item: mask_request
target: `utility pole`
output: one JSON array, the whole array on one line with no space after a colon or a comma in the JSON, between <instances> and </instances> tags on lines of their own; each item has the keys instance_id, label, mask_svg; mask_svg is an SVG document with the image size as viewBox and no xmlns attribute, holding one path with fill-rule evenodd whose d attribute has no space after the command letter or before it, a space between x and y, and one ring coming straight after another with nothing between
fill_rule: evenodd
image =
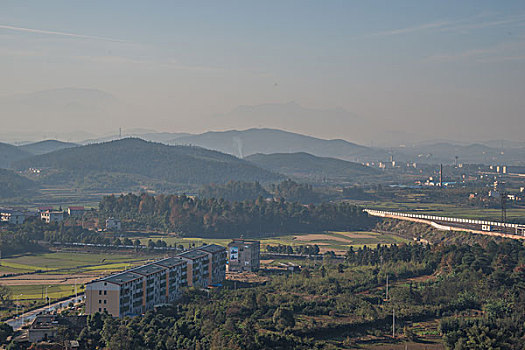
<instances>
[{"instance_id":1,"label":"utility pole","mask_svg":"<svg viewBox=\"0 0 525 350\"><path fill-rule=\"evenodd\" d=\"M395 337L395 308L393 308L392 315L392 335L394 339Z\"/></svg>"},{"instance_id":2,"label":"utility pole","mask_svg":"<svg viewBox=\"0 0 525 350\"><path fill-rule=\"evenodd\" d=\"M387 273L386 284L386 300L388 300L389 284L389 276Z\"/></svg>"}]
</instances>

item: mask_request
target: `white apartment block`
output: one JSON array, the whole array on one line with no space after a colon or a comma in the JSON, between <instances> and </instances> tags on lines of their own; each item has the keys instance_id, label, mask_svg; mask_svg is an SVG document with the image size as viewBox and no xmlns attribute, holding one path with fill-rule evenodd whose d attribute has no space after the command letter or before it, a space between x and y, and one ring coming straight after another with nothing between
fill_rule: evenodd
<instances>
[{"instance_id":1,"label":"white apartment block","mask_svg":"<svg viewBox=\"0 0 525 350\"><path fill-rule=\"evenodd\" d=\"M121 317L139 315L156 306L174 302L181 296L183 288L193 286L199 288L221 283L225 279L226 248L216 245L208 245L185 252L173 257L167 258L100 279L91 282L86 285L86 314L93 314L97 312L107 312L115 317Z\"/></svg>"}]
</instances>

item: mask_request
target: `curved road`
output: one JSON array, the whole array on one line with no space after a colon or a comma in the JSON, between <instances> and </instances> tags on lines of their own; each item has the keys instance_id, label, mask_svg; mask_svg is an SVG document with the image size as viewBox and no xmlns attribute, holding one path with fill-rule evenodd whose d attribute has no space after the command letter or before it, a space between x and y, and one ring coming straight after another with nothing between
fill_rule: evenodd
<instances>
[{"instance_id":1,"label":"curved road","mask_svg":"<svg viewBox=\"0 0 525 350\"><path fill-rule=\"evenodd\" d=\"M5 323L9 324L15 331L21 329L23 325L29 323L34 320L37 315L43 312L48 310L53 311L66 307L72 302L76 303L81 301L84 299L84 295L79 294L77 298L74 296L68 299L53 303L49 306L42 307L25 313L17 317L5 321Z\"/></svg>"}]
</instances>

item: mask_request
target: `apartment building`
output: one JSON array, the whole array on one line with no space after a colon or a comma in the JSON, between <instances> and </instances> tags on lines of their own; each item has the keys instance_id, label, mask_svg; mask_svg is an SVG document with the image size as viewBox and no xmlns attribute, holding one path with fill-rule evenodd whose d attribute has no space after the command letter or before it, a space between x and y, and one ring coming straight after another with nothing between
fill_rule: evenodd
<instances>
[{"instance_id":1,"label":"apartment building","mask_svg":"<svg viewBox=\"0 0 525 350\"><path fill-rule=\"evenodd\" d=\"M210 245L181 253L174 257L167 258L141 266L88 283L85 290L86 300L86 314L93 314L97 312L107 312L115 317L122 317L141 314L157 305L170 303L180 298L183 288L188 286L205 287L211 284L218 284L225 279L226 248L215 245Z\"/></svg>"},{"instance_id":2,"label":"apartment building","mask_svg":"<svg viewBox=\"0 0 525 350\"><path fill-rule=\"evenodd\" d=\"M240 239L235 239L228 245L229 261L228 270L232 272L255 271L260 268L260 242L256 241Z\"/></svg>"},{"instance_id":3,"label":"apartment building","mask_svg":"<svg viewBox=\"0 0 525 350\"><path fill-rule=\"evenodd\" d=\"M144 276L127 271L87 283L85 291L86 299L86 314L93 314L97 312L106 312L116 317L123 317L129 315L137 315L144 312L144 289L145 281Z\"/></svg>"},{"instance_id":4,"label":"apartment building","mask_svg":"<svg viewBox=\"0 0 525 350\"><path fill-rule=\"evenodd\" d=\"M155 264L162 267L166 269L167 276L166 283L165 294L161 297L163 302L170 303L176 300L181 294L183 287L187 286L187 261L179 257L171 257L155 262Z\"/></svg>"},{"instance_id":5,"label":"apartment building","mask_svg":"<svg viewBox=\"0 0 525 350\"><path fill-rule=\"evenodd\" d=\"M225 278L226 271L226 267L227 253L224 247L214 244L209 245L205 245L196 249L208 255L208 285L216 285L221 283Z\"/></svg>"},{"instance_id":6,"label":"apartment building","mask_svg":"<svg viewBox=\"0 0 525 350\"><path fill-rule=\"evenodd\" d=\"M149 264L130 270L131 273L143 276L143 292L142 305L144 310L152 309L154 306L166 303L165 297L166 293L167 269L163 267L153 264Z\"/></svg>"},{"instance_id":7,"label":"apartment building","mask_svg":"<svg viewBox=\"0 0 525 350\"><path fill-rule=\"evenodd\" d=\"M187 262L187 283L189 287L206 287L208 283L209 259L208 254L198 250L192 250L184 252L178 255L177 256L183 259Z\"/></svg>"}]
</instances>

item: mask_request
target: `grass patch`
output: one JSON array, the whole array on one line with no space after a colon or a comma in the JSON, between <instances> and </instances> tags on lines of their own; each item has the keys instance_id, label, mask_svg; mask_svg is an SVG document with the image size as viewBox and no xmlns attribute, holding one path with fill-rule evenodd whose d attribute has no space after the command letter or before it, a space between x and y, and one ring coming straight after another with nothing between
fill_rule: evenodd
<instances>
[{"instance_id":1,"label":"grass patch","mask_svg":"<svg viewBox=\"0 0 525 350\"><path fill-rule=\"evenodd\" d=\"M17 285L15 286L10 286L12 294L11 298L14 300L37 300L42 299L42 294L45 300L46 290L47 285ZM74 285L50 285L47 289L48 294L51 299L57 299L67 297L75 294L75 289ZM83 292L82 286L78 283L77 288L77 293Z\"/></svg>"}]
</instances>

